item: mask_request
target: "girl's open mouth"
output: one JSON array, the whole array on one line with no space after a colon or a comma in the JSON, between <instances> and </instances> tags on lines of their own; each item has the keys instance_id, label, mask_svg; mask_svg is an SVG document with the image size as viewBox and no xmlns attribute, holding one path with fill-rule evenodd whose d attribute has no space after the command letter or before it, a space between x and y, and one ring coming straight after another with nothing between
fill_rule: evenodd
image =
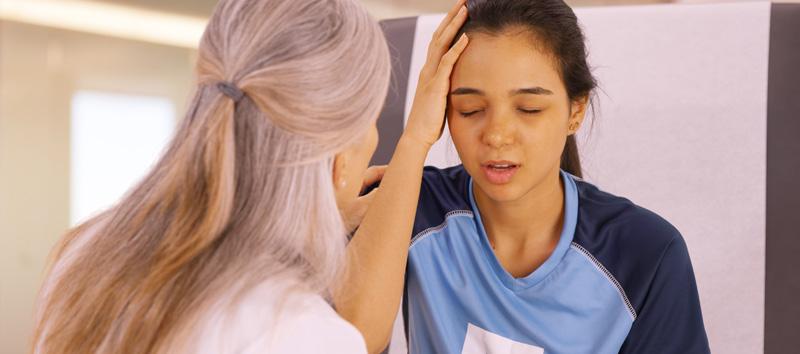
<instances>
[{"instance_id":1,"label":"girl's open mouth","mask_svg":"<svg viewBox=\"0 0 800 354\"><path fill-rule=\"evenodd\" d=\"M481 164L481 169L489 182L495 184L504 184L509 183L514 174L516 173L520 166L521 165L508 161L489 161L489 162Z\"/></svg>"}]
</instances>

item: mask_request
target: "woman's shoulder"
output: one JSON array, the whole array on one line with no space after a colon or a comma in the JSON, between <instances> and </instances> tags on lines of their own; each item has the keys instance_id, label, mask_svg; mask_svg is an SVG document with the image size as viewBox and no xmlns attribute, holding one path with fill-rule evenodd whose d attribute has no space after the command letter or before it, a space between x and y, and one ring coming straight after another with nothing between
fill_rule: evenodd
<instances>
[{"instance_id":1,"label":"woman's shoulder","mask_svg":"<svg viewBox=\"0 0 800 354\"><path fill-rule=\"evenodd\" d=\"M233 306L224 311L210 314L202 331L198 333L198 342L196 346L201 352L207 352L276 353L366 353L366 347L363 338L357 329L339 316L327 302L318 294L308 291L291 289L291 284L278 281L268 281L258 286L247 293Z\"/></svg>"},{"instance_id":2,"label":"woman's shoulder","mask_svg":"<svg viewBox=\"0 0 800 354\"><path fill-rule=\"evenodd\" d=\"M300 298L284 313L279 316L280 325L276 329L273 341L266 352L285 353L341 353L345 354L356 353L367 353L366 345L362 335L354 326L339 316L335 311L321 296L314 294L306 294Z\"/></svg>"}]
</instances>

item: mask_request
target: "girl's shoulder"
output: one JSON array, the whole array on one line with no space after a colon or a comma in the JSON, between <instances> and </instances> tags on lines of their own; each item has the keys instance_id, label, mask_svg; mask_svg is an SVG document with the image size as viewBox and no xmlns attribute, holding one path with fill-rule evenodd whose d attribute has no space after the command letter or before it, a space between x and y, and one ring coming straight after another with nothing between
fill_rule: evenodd
<instances>
[{"instance_id":1,"label":"girl's shoulder","mask_svg":"<svg viewBox=\"0 0 800 354\"><path fill-rule=\"evenodd\" d=\"M442 224L450 216L456 214L472 214L469 198L469 181L470 177L461 165L442 169L431 166L424 167L418 204L414 223L413 234L415 235L428 229Z\"/></svg>"},{"instance_id":2,"label":"girl's shoulder","mask_svg":"<svg viewBox=\"0 0 800 354\"><path fill-rule=\"evenodd\" d=\"M689 296L692 301L697 297L697 290L692 266L687 245L679 230L660 215L625 198L608 193L585 181L576 180L579 196L579 207L578 220L572 243L573 249L581 252L608 276L619 288L634 313L641 315L646 302L652 303L649 313L667 313L676 306L665 299ZM694 311L695 303L683 304L692 308L692 315L700 316L699 307ZM650 290L658 289L657 293Z\"/></svg>"},{"instance_id":3,"label":"girl's shoulder","mask_svg":"<svg viewBox=\"0 0 800 354\"><path fill-rule=\"evenodd\" d=\"M671 244L675 242L683 242L683 238L677 228L660 215L642 206L636 204L627 198L609 193L586 181L573 177L577 188L579 198L578 215L578 225L575 232L574 241L592 250L598 244L613 244L615 249L622 251L636 249L637 253L651 255L662 251Z\"/></svg>"},{"instance_id":4,"label":"girl's shoulder","mask_svg":"<svg viewBox=\"0 0 800 354\"><path fill-rule=\"evenodd\" d=\"M660 215L625 198L606 192L587 182L575 179L579 195L579 211L578 222L573 240L573 248L584 255L616 285L635 319L621 353L648 351L669 342L684 352L708 353L708 342L705 332L696 281L686 242L678 229Z\"/></svg>"}]
</instances>

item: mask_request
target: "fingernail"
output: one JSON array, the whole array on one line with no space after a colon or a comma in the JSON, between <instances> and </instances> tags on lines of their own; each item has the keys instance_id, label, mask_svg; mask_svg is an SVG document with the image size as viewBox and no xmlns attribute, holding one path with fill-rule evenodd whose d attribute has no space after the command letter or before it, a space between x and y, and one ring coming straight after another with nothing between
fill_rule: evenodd
<instances>
[{"instance_id":1,"label":"fingernail","mask_svg":"<svg viewBox=\"0 0 800 354\"><path fill-rule=\"evenodd\" d=\"M459 16L464 14L466 11L467 10L465 6L462 5L458 12L458 14Z\"/></svg>"}]
</instances>

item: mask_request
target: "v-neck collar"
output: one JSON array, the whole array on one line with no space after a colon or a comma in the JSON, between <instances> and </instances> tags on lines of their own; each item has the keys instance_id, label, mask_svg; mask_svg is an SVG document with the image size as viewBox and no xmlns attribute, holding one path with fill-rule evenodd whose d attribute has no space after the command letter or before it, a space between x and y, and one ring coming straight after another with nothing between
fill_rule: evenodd
<instances>
[{"instance_id":1,"label":"v-neck collar","mask_svg":"<svg viewBox=\"0 0 800 354\"><path fill-rule=\"evenodd\" d=\"M483 252L499 280L508 288L513 291L522 290L536 285L552 271L564 257L572 242L577 222L578 206L578 194L576 185L571 175L560 169L560 176L564 184L564 214L562 232L557 246L547 260L529 275L516 279L503 268L490 245L482 220L481 216L474 198L473 179L469 178L469 197L470 205L474 214L479 238Z\"/></svg>"}]
</instances>

